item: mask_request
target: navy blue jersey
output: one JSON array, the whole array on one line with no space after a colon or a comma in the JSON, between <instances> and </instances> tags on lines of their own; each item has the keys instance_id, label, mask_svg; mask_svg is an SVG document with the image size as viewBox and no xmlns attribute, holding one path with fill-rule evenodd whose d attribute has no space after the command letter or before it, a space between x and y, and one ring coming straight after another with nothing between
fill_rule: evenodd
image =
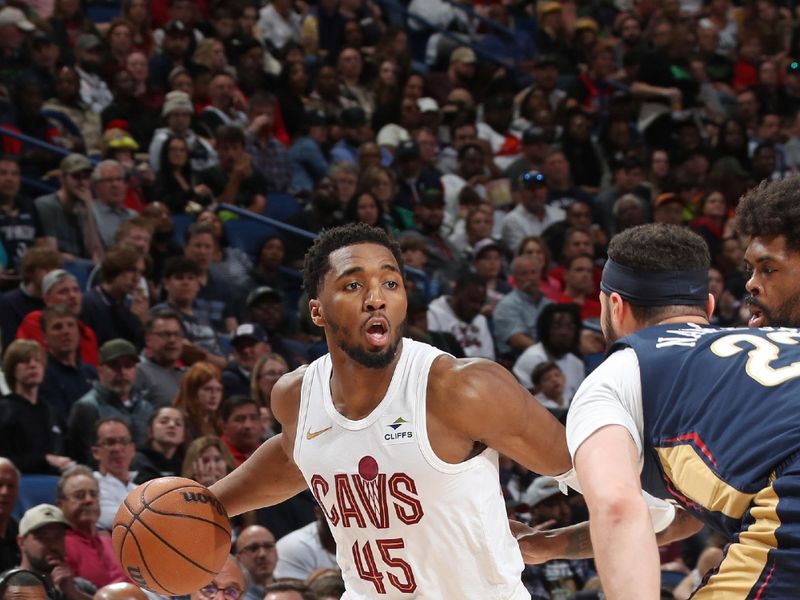
<instances>
[{"instance_id":1,"label":"navy blue jersey","mask_svg":"<svg viewBox=\"0 0 800 600\"><path fill-rule=\"evenodd\" d=\"M27 251L34 243L36 238L43 235L41 226L35 209L31 201L20 197L15 200L15 214L9 214L4 211L0 211L0 239L8 257L8 267L20 271L21 260Z\"/></svg>"},{"instance_id":2,"label":"navy blue jersey","mask_svg":"<svg viewBox=\"0 0 800 600\"><path fill-rule=\"evenodd\" d=\"M640 365L643 403L645 468L641 484L652 494L666 498L664 491L716 530L732 535L741 529L741 521L756 494L771 482L800 449L800 330L779 328L747 329L719 329L689 324L675 324L648 328L626 337L612 346L612 351L630 346L636 353Z\"/></svg>"}]
</instances>

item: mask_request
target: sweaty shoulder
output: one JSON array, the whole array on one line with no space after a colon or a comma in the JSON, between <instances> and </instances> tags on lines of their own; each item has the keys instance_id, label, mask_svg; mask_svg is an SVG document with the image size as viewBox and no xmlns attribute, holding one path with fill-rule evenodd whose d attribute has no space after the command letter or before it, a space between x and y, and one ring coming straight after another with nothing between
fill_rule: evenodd
<instances>
[{"instance_id":1,"label":"sweaty shoulder","mask_svg":"<svg viewBox=\"0 0 800 600\"><path fill-rule=\"evenodd\" d=\"M303 378L308 365L303 365L293 371L282 376L276 383L272 391L271 398L271 409L276 419L280 422L284 429L288 427L294 428L298 414Z\"/></svg>"}]
</instances>

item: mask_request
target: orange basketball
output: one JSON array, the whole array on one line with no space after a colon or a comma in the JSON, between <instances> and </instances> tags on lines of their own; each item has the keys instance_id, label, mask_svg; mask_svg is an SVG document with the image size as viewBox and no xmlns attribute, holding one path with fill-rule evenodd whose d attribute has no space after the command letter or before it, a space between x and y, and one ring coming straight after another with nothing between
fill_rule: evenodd
<instances>
[{"instance_id":1,"label":"orange basketball","mask_svg":"<svg viewBox=\"0 0 800 600\"><path fill-rule=\"evenodd\" d=\"M190 479L177 477L164 477L144 483L129 493L117 512L112 531L112 541L117 556L129 578L141 587L162 595L187 595L203 587L223 568L231 547L231 527L225 508L206 487Z\"/></svg>"}]
</instances>

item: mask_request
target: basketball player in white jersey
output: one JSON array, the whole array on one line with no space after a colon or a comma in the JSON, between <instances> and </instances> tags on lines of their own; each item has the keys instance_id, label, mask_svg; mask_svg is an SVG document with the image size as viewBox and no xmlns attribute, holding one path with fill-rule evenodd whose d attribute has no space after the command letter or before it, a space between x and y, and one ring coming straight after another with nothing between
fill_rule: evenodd
<instances>
[{"instance_id":1,"label":"basketball player in white jersey","mask_svg":"<svg viewBox=\"0 0 800 600\"><path fill-rule=\"evenodd\" d=\"M510 532L498 477L498 451L541 474L561 474L570 468L563 427L499 364L479 359L458 360L430 346L403 338L407 302L399 247L380 230L360 224L336 228L323 233L305 257L304 278L312 320L325 331L331 353L281 378L272 392L272 409L284 432L264 443L245 463L211 488L231 515L282 502L309 486L325 514L337 544L337 559L347 586L346 598L521 600L530 598L519 578L524 565L517 542Z\"/></svg>"}]
</instances>

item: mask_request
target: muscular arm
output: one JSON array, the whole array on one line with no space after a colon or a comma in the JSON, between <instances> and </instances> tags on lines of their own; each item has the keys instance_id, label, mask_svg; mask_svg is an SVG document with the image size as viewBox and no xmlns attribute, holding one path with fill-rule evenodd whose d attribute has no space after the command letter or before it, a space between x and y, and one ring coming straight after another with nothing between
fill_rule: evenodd
<instances>
[{"instance_id":1,"label":"muscular arm","mask_svg":"<svg viewBox=\"0 0 800 600\"><path fill-rule=\"evenodd\" d=\"M575 467L590 513L590 529L596 564L607 596L620 600L656 600L659 596L660 571L658 551L648 509L642 496L638 472L638 450L628 430L618 425L610 425L597 430L581 444L575 455Z\"/></svg>"},{"instance_id":2,"label":"muscular arm","mask_svg":"<svg viewBox=\"0 0 800 600\"><path fill-rule=\"evenodd\" d=\"M283 429L282 433L266 441L245 462L224 478L209 488L222 503L231 517L252 510L279 503L294 496L306 488L306 483L299 469L292 459L303 370L299 369L281 378L275 386L272 393L272 407L275 418L282 424Z\"/></svg>"},{"instance_id":3,"label":"muscular arm","mask_svg":"<svg viewBox=\"0 0 800 600\"><path fill-rule=\"evenodd\" d=\"M435 431L434 448L443 459L455 462L462 461L476 441L489 446L537 473L551 475L561 474L570 469L571 465L563 426L526 391L507 370L495 363L479 359L454 359L442 356L434 365L429 382L429 413L440 428Z\"/></svg>"}]
</instances>

